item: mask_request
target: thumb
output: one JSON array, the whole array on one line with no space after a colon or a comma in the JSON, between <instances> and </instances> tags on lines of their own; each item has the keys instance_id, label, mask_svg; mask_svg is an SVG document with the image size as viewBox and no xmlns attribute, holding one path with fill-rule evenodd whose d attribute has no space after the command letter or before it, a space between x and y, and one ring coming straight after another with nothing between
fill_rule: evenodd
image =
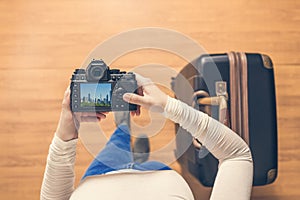
<instances>
[{"instance_id":1,"label":"thumb","mask_svg":"<svg viewBox=\"0 0 300 200\"><path fill-rule=\"evenodd\" d=\"M125 93L123 96L123 100L130 103L140 105L142 105L144 102L143 96L137 95L138 94L129 93Z\"/></svg>"}]
</instances>

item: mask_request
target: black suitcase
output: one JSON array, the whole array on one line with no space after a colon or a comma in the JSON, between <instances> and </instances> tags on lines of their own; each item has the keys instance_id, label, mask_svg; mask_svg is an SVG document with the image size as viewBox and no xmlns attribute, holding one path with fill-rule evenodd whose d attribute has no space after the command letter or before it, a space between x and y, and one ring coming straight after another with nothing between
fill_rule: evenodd
<instances>
[{"instance_id":1,"label":"black suitcase","mask_svg":"<svg viewBox=\"0 0 300 200\"><path fill-rule=\"evenodd\" d=\"M177 98L189 104L195 108L207 113L216 119L227 125L240 135L249 145L252 153L254 168L253 186L270 184L276 180L278 165L276 104L273 65L271 60L267 55L236 52L231 52L226 54L217 54L203 55L187 65L180 72L172 81L172 88ZM183 168L185 168L205 186L211 187L214 183L218 168L218 160L211 154L180 127L176 124L176 130L177 156L182 156L179 160ZM189 91L188 87L192 88L193 94Z\"/></svg>"}]
</instances>

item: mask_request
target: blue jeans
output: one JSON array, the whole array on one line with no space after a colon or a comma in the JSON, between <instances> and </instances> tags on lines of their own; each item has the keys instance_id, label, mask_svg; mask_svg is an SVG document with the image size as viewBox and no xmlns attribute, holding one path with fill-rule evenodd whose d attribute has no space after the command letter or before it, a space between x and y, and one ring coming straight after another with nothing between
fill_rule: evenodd
<instances>
[{"instance_id":1,"label":"blue jeans","mask_svg":"<svg viewBox=\"0 0 300 200\"><path fill-rule=\"evenodd\" d=\"M133 157L130 146L130 142L131 138L130 131L126 125L120 125L115 131L107 143L105 147L97 156L90 165L82 178L83 179L89 176L98 175L104 174L109 172L114 171L125 169L132 169L144 171L163 170L171 170L171 168L162 163L155 161L149 161L142 163L134 163Z\"/></svg>"}]
</instances>

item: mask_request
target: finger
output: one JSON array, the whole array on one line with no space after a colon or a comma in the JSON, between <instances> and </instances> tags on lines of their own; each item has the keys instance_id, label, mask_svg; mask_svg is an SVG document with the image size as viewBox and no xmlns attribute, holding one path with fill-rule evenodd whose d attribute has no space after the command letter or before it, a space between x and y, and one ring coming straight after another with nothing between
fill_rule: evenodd
<instances>
[{"instance_id":1,"label":"finger","mask_svg":"<svg viewBox=\"0 0 300 200\"><path fill-rule=\"evenodd\" d=\"M101 112L97 111L96 113L101 113L105 115L109 114L109 112Z\"/></svg>"},{"instance_id":2,"label":"finger","mask_svg":"<svg viewBox=\"0 0 300 200\"><path fill-rule=\"evenodd\" d=\"M104 119L106 118L106 115L102 113L96 113L97 118Z\"/></svg>"},{"instance_id":3,"label":"finger","mask_svg":"<svg viewBox=\"0 0 300 200\"><path fill-rule=\"evenodd\" d=\"M137 105L137 109L132 111L130 111L132 117L135 116L139 116L140 111L140 107L141 106Z\"/></svg>"},{"instance_id":4,"label":"finger","mask_svg":"<svg viewBox=\"0 0 300 200\"><path fill-rule=\"evenodd\" d=\"M87 117L81 116L81 122L98 122L100 120L102 120L96 117Z\"/></svg>"},{"instance_id":5,"label":"finger","mask_svg":"<svg viewBox=\"0 0 300 200\"><path fill-rule=\"evenodd\" d=\"M141 105L144 103L143 97L142 96L131 93L125 93L123 96L124 101L134 104Z\"/></svg>"},{"instance_id":6,"label":"finger","mask_svg":"<svg viewBox=\"0 0 300 200\"><path fill-rule=\"evenodd\" d=\"M93 112L82 112L81 115L81 117L95 117L93 118L98 117L102 119L105 119L106 117L106 115L100 112L95 112L97 113Z\"/></svg>"},{"instance_id":7,"label":"finger","mask_svg":"<svg viewBox=\"0 0 300 200\"><path fill-rule=\"evenodd\" d=\"M138 86L145 86L151 84L153 84L152 80L148 78L146 78L142 76L139 74L135 73L136 78Z\"/></svg>"},{"instance_id":8,"label":"finger","mask_svg":"<svg viewBox=\"0 0 300 200\"><path fill-rule=\"evenodd\" d=\"M136 111L131 111L130 113L132 117L136 115Z\"/></svg>"},{"instance_id":9,"label":"finger","mask_svg":"<svg viewBox=\"0 0 300 200\"><path fill-rule=\"evenodd\" d=\"M84 117L96 117L96 113L94 112L81 112L81 116Z\"/></svg>"},{"instance_id":10,"label":"finger","mask_svg":"<svg viewBox=\"0 0 300 200\"><path fill-rule=\"evenodd\" d=\"M133 73L135 74L135 76L138 86L141 86L141 84L143 81L144 77L137 73Z\"/></svg>"},{"instance_id":11,"label":"finger","mask_svg":"<svg viewBox=\"0 0 300 200\"><path fill-rule=\"evenodd\" d=\"M62 104L63 108L68 109L66 110L70 110L70 89L68 86L64 93L64 96Z\"/></svg>"},{"instance_id":12,"label":"finger","mask_svg":"<svg viewBox=\"0 0 300 200\"><path fill-rule=\"evenodd\" d=\"M136 116L140 116L141 110L140 109L140 105L137 105L137 109L135 113Z\"/></svg>"},{"instance_id":13,"label":"finger","mask_svg":"<svg viewBox=\"0 0 300 200\"><path fill-rule=\"evenodd\" d=\"M69 97L70 93L70 87L68 86L65 91L64 96L65 97Z\"/></svg>"},{"instance_id":14,"label":"finger","mask_svg":"<svg viewBox=\"0 0 300 200\"><path fill-rule=\"evenodd\" d=\"M143 89L144 88L140 87L137 89L137 94L141 96L144 96Z\"/></svg>"}]
</instances>

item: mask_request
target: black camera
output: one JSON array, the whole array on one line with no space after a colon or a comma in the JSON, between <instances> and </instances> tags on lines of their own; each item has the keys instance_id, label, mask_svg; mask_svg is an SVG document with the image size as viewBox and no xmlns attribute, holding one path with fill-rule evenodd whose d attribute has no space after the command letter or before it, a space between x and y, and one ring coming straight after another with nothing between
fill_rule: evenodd
<instances>
[{"instance_id":1,"label":"black camera","mask_svg":"<svg viewBox=\"0 0 300 200\"><path fill-rule=\"evenodd\" d=\"M132 111L137 109L137 105L128 103L123 100L123 95L126 93L136 93L137 89L137 82L135 78L135 74L131 73L127 73L118 69L111 69L107 66L103 60L92 60L86 69L76 69L72 75L70 89L71 89L70 104L71 110L74 112L92 112L99 111L97 112L120 111Z\"/></svg>"}]
</instances>

